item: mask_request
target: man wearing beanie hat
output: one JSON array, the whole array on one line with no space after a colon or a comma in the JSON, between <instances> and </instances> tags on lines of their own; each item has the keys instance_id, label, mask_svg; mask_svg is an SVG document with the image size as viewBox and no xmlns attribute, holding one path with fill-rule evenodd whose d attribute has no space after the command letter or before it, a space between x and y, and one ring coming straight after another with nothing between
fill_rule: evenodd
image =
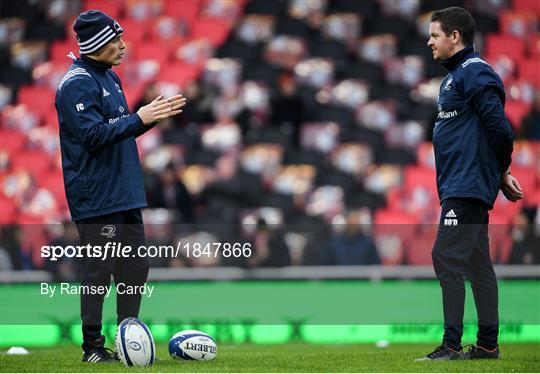
<instances>
[{"instance_id":1,"label":"man wearing beanie hat","mask_svg":"<svg viewBox=\"0 0 540 374\"><path fill-rule=\"evenodd\" d=\"M83 342L83 362L106 362L115 361L110 351L104 347L105 339L101 333L103 301L106 294L95 290L108 289L112 275L116 284L139 287L133 290L141 290L146 281L149 267L147 258L140 256L135 250L146 242L141 212L146 203L142 172L135 139L150 129L161 120L181 113L186 101L180 94L166 99L161 95L135 113L130 114L119 78L110 68L121 63L126 46L122 39L123 30L119 23L101 11L91 10L82 13L77 17L74 26L79 46L80 58L75 60L59 84L55 102L60 126L60 138L65 190L72 218L76 224L82 244L91 248L102 248L101 254L89 253L81 260L81 311ZM138 317L142 294L138 293L132 295L117 293L117 323L128 317ZM104 251L116 243L133 248L129 255L122 257Z\"/></svg>"}]
</instances>

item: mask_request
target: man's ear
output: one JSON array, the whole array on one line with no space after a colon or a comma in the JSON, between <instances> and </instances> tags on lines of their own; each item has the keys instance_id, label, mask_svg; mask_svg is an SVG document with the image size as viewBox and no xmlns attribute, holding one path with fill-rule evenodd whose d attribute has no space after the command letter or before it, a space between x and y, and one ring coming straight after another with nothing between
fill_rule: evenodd
<instances>
[{"instance_id":1,"label":"man's ear","mask_svg":"<svg viewBox=\"0 0 540 374\"><path fill-rule=\"evenodd\" d=\"M453 32L452 30L452 39L455 44L459 44L460 40L461 40L461 36L458 30L454 30Z\"/></svg>"}]
</instances>

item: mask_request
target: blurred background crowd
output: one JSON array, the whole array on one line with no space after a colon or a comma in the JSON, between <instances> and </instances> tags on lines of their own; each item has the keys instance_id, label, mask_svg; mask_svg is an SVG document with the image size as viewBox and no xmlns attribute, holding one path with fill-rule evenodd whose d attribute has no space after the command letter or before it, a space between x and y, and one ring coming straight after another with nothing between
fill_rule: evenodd
<instances>
[{"instance_id":1,"label":"blurred background crowd","mask_svg":"<svg viewBox=\"0 0 540 374\"><path fill-rule=\"evenodd\" d=\"M78 235L70 220L63 187L54 96L58 84L70 64L68 52L79 53L71 24L82 10L99 9L116 18L123 27L127 50L122 64L114 70L119 74L132 113L159 95L181 93L189 99L183 114L165 122L138 139L149 207L144 212L149 242L171 244L251 241L255 253L250 259L220 258L160 258L152 260L154 266L247 266L397 264L430 265L430 255L440 211L436 189L431 133L436 116L437 92L446 71L434 60L427 45L430 11L450 6L463 6L473 14L477 24L476 48L504 80L507 98L506 111L516 136L512 170L525 190L525 200L513 205L500 195L490 217L491 251L495 264L540 264L540 2L534 0L151 0L107 1L103 0L24 0L0 2L0 172L0 269L48 269L67 279L77 270L70 261L48 262L39 256L39 246L49 243L77 243Z\"/></svg>"}]
</instances>

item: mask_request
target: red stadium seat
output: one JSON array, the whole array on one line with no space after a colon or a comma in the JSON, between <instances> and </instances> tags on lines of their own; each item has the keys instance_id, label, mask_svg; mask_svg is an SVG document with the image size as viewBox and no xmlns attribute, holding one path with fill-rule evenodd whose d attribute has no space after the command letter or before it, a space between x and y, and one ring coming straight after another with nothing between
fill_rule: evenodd
<instances>
[{"instance_id":1,"label":"red stadium seat","mask_svg":"<svg viewBox=\"0 0 540 374\"><path fill-rule=\"evenodd\" d=\"M529 11L534 13L538 16L540 17L540 1L536 0L515 0L513 1L514 9L515 9L519 11Z\"/></svg>"},{"instance_id":2,"label":"red stadium seat","mask_svg":"<svg viewBox=\"0 0 540 374\"><path fill-rule=\"evenodd\" d=\"M507 56L503 55L492 56L486 55L484 59L495 71L499 75L503 81L505 85L516 77L517 65L518 61L515 61Z\"/></svg>"},{"instance_id":3,"label":"red stadium seat","mask_svg":"<svg viewBox=\"0 0 540 374\"><path fill-rule=\"evenodd\" d=\"M437 189L436 182L436 173L434 169L429 168L421 166L414 166L407 166L405 169L405 179L404 183L407 187L420 185L434 191Z\"/></svg>"},{"instance_id":4,"label":"red stadium seat","mask_svg":"<svg viewBox=\"0 0 540 374\"><path fill-rule=\"evenodd\" d=\"M540 184L538 173L534 173L534 168L532 169L516 167L512 167L511 172L518 180L525 194L524 198L525 202L528 202L529 195L533 195L536 190L540 187L539 182Z\"/></svg>"},{"instance_id":5,"label":"red stadium seat","mask_svg":"<svg viewBox=\"0 0 540 374\"><path fill-rule=\"evenodd\" d=\"M526 206L535 208L540 209L540 186L534 190L529 193L526 199L526 203L525 204Z\"/></svg>"},{"instance_id":6,"label":"red stadium seat","mask_svg":"<svg viewBox=\"0 0 540 374\"><path fill-rule=\"evenodd\" d=\"M0 196L0 225L14 224L16 222L17 212L17 208L15 203L13 200L3 196Z\"/></svg>"},{"instance_id":7,"label":"red stadium seat","mask_svg":"<svg viewBox=\"0 0 540 374\"><path fill-rule=\"evenodd\" d=\"M409 226L418 224L420 222L420 218L417 215L408 213L401 211L396 210L378 209L375 214L375 225L407 225Z\"/></svg>"},{"instance_id":8,"label":"red stadium seat","mask_svg":"<svg viewBox=\"0 0 540 374\"><path fill-rule=\"evenodd\" d=\"M508 224L513 222L520 211L523 205L523 201L519 201L515 203L511 202L505 198L500 191L495 202L494 207L492 211L490 211L490 224Z\"/></svg>"},{"instance_id":9,"label":"red stadium seat","mask_svg":"<svg viewBox=\"0 0 540 374\"><path fill-rule=\"evenodd\" d=\"M54 196L57 202L60 206L66 207L67 203L64 186L63 178L63 174L61 170L54 170L53 172L45 174L39 181L39 185L45 188L51 192Z\"/></svg>"},{"instance_id":10,"label":"red stadium seat","mask_svg":"<svg viewBox=\"0 0 540 374\"><path fill-rule=\"evenodd\" d=\"M52 60L36 66L33 73L34 77L34 85L39 86L45 86L51 89L56 91L60 82L67 72L73 61L69 58L66 57L61 60L56 61L52 61Z\"/></svg>"},{"instance_id":11,"label":"red stadium seat","mask_svg":"<svg viewBox=\"0 0 540 374\"><path fill-rule=\"evenodd\" d=\"M136 112L137 108L135 108L135 106L142 95L145 87L145 85L141 83L137 83L139 84L135 84L123 86L124 95L125 95L127 103L129 108L132 113Z\"/></svg>"},{"instance_id":12,"label":"red stadium seat","mask_svg":"<svg viewBox=\"0 0 540 374\"><path fill-rule=\"evenodd\" d=\"M531 170L536 167L540 159L540 142L529 141L520 141L514 141L514 148L512 156L512 162L513 168L523 168Z\"/></svg>"},{"instance_id":13,"label":"red stadium seat","mask_svg":"<svg viewBox=\"0 0 540 374\"><path fill-rule=\"evenodd\" d=\"M189 21L194 20L197 16L199 12L201 4L204 2L200 0L183 0L180 5L178 0L165 0L164 12L166 15L180 19L185 19Z\"/></svg>"},{"instance_id":14,"label":"red stadium seat","mask_svg":"<svg viewBox=\"0 0 540 374\"><path fill-rule=\"evenodd\" d=\"M45 117L45 126L55 129L57 129L59 128L58 117L56 110L49 112Z\"/></svg>"},{"instance_id":15,"label":"red stadium seat","mask_svg":"<svg viewBox=\"0 0 540 374\"><path fill-rule=\"evenodd\" d=\"M390 209L395 210L400 208L402 199L403 199L405 193L405 189L403 188L393 188L387 193L386 197L387 207Z\"/></svg>"},{"instance_id":16,"label":"red stadium seat","mask_svg":"<svg viewBox=\"0 0 540 374\"><path fill-rule=\"evenodd\" d=\"M532 59L527 59L520 61L519 66L519 78L523 79L532 84L540 90L540 58L530 58Z\"/></svg>"},{"instance_id":17,"label":"red stadium seat","mask_svg":"<svg viewBox=\"0 0 540 374\"><path fill-rule=\"evenodd\" d=\"M71 17L67 20L67 21L65 25L65 41L76 41L76 34L74 30L73 31L73 26L76 20L77 16L76 15Z\"/></svg>"},{"instance_id":18,"label":"red stadium seat","mask_svg":"<svg viewBox=\"0 0 540 374\"><path fill-rule=\"evenodd\" d=\"M489 242L492 261L496 263L507 263L509 257L512 244L512 241L509 235L511 227L507 218L503 215L490 212L490 222L488 230L489 234Z\"/></svg>"},{"instance_id":19,"label":"red stadium seat","mask_svg":"<svg viewBox=\"0 0 540 374\"><path fill-rule=\"evenodd\" d=\"M147 35L148 21L142 20L124 19L118 20L118 21L124 30L123 37L124 40L133 44L142 42L146 39Z\"/></svg>"},{"instance_id":20,"label":"red stadium seat","mask_svg":"<svg viewBox=\"0 0 540 374\"><path fill-rule=\"evenodd\" d=\"M489 224L492 225L509 225L514 217L512 217L503 210L501 209L493 209L493 210L489 212Z\"/></svg>"},{"instance_id":21,"label":"red stadium seat","mask_svg":"<svg viewBox=\"0 0 540 374\"><path fill-rule=\"evenodd\" d=\"M529 11L504 10L500 13L499 17L500 25L500 31L505 34L512 35L523 39L536 31L536 26L537 22L535 14Z\"/></svg>"},{"instance_id":22,"label":"red stadium seat","mask_svg":"<svg viewBox=\"0 0 540 374\"><path fill-rule=\"evenodd\" d=\"M159 81L165 82L169 82L178 84L182 87L185 87L189 81L192 81L197 79L201 72L201 67L182 63L180 62L175 62L163 66L159 74Z\"/></svg>"},{"instance_id":23,"label":"red stadium seat","mask_svg":"<svg viewBox=\"0 0 540 374\"><path fill-rule=\"evenodd\" d=\"M433 142L425 142L420 144L417 150L417 155L418 165L421 166L433 169L435 168L434 157Z\"/></svg>"},{"instance_id":24,"label":"red stadium seat","mask_svg":"<svg viewBox=\"0 0 540 374\"><path fill-rule=\"evenodd\" d=\"M403 186L400 188L393 188L387 195L387 206L388 210L397 211L406 211L420 217L420 222L424 224L434 222L432 221L438 222L438 196L437 191L433 188L423 186L419 184L408 186Z\"/></svg>"},{"instance_id":25,"label":"red stadium seat","mask_svg":"<svg viewBox=\"0 0 540 374\"><path fill-rule=\"evenodd\" d=\"M411 265L431 265L432 263L431 253L436 237L438 229L438 225L423 225L419 232L414 239L410 244L407 253L407 263Z\"/></svg>"},{"instance_id":26,"label":"red stadium seat","mask_svg":"<svg viewBox=\"0 0 540 374\"><path fill-rule=\"evenodd\" d=\"M149 37L153 44L155 42L167 45L169 48L174 49L176 48L189 39L189 33L191 29L191 22L195 19L189 20L185 19L179 20L172 17L167 16L163 17L159 17L149 20L148 29Z\"/></svg>"},{"instance_id":27,"label":"red stadium seat","mask_svg":"<svg viewBox=\"0 0 540 374\"><path fill-rule=\"evenodd\" d=\"M193 24L191 36L194 38L204 38L208 39L213 46L216 47L222 44L226 40L230 30L231 25L228 21L217 19L204 19L202 20L198 20Z\"/></svg>"},{"instance_id":28,"label":"red stadium seat","mask_svg":"<svg viewBox=\"0 0 540 374\"><path fill-rule=\"evenodd\" d=\"M0 131L0 151L6 151L11 154L20 150L26 145L27 139L25 135L19 132L11 130L4 129Z\"/></svg>"},{"instance_id":29,"label":"red stadium seat","mask_svg":"<svg viewBox=\"0 0 540 374\"><path fill-rule=\"evenodd\" d=\"M49 172L51 167L51 157L47 154L43 152L34 150L32 151L26 151L18 153L13 154L10 159L12 167L15 171L18 170L23 170L31 173L35 180L39 180L44 174Z\"/></svg>"},{"instance_id":30,"label":"red stadium seat","mask_svg":"<svg viewBox=\"0 0 540 374\"><path fill-rule=\"evenodd\" d=\"M531 35L528 39L527 47L528 49L528 53L529 57L535 59L533 58L539 59L540 57L540 33L536 33L538 34Z\"/></svg>"},{"instance_id":31,"label":"red stadium seat","mask_svg":"<svg viewBox=\"0 0 540 374\"><path fill-rule=\"evenodd\" d=\"M54 105L56 92L54 90L47 87L35 86L24 86L20 88L18 95L18 103L26 105L29 111L36 114L40 117L43 118L52 111L56 111Z\"/></svg>"},{"instance_id":32,"label":"red stadium seat","mask_svg":"<svg viewBox=\"0 0 540 374\"><path fill-rule=\"evenodd\" d=\"M136 44L132 46L132 55L135 60L155 60L163 66L168 63L172 54L171 46L167 43L158 41L153 41L146 43Z\"/></svg>"},{"instance_id":33,"label":"red stadium seat","mask_svg":"<svg viewBox=\"0 0 540 374\"><path fill-rule=\"evenodd\" d=\"M55 41L52 45L50 51L50 58L52 62L59 63L71 62L72 60L68 57L68 53L73 52L78 58L79 54L79 47L75 39L71 40L63 41Z\"/></svg>"},{"instance_id":34,"label":"red stadium seat","mask_svg":"<svg viewBox=\"0 0 540 374\"><path fill-rule=\"evenodd\" d=\"M527 115L530 110L530 105L526 103L515 101L510 101L506 103L505 108L506 115L515 131L520 128L523 117Z\"/></svg>"},{"instance_id":35,"label":"red stadium seat","mask_svg":"<svg viewBox=\"0 0 540 374\"><path fill-rule=\"evenodd\" d=\"M524 42L520 39L512 36L499 34L490 34L486 36L485 41L486 47L485 45L484 55L495 56L501 55L505 55L514 59L519 60L524 56L525 47Z\"/></svg>"},{"instance_id":36,"label":"red stadium seat","mask_svg":"<svg viewBox=\"0 0 540 374\"><path fill-rule=\"evenodd\" d=\"M417 229L417 224L421 219L416 215L395 210L381 209L376 211L374 220L375 224L374 232L382 263L388 265L394 265L401 264L404 260L405 252L405 248L411 243Z\"/></svg>"},{"instance_id":37,"label":"red stadium seat","mask_svg":"<svg viewBox=\"0 0 540 374\"><path fill-rule=\"evenodd\" d=\"M25 213L19 213L16 218L17 224L23 225L26 227L35 227L40 226L46 223L47 221L45 217L43 216L36 215Z\"/></svg>"},{"instance_id":38,"label":"red stadium seat","mask_svg":"<svg viewBox=\"0 0 540 374\"><path fill-rule=\"evenodd\" d=\"M84 0L83 10L90 10L95 9L100 10L115 19L119 18L123 9L122 10L124 1L93 0Z\"/></svg>"}]
</instances>

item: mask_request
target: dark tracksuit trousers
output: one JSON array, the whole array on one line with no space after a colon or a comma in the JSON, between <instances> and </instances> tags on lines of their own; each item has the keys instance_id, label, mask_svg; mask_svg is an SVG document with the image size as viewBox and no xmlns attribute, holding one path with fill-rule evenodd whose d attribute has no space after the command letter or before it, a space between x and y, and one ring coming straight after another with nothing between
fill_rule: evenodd
<instances>
[{"instance_id":1,"label":"dark tracksuit trousers","mask_svg":"<svg viewBox=\"0 0 540 374\"><path fill-rule=\"evenodd\" d=\"M444 317L444 333L443 342L452 349L460 350L463 331L463 321L465 298L464 278L468 279L471 284L478 317L477 345L489 348L497 346L499 320L498 319L498 286L490 257L488 233L488 208L482 201L474 199L450 198L443 201L440 223L432 254L434 268L442 289Z\"/></svg>"},{"instance_id":2,"label":"dark tracksuit trousers","mask_svg":"<svg viewBox=\"0 0 540 374\"><path fill-rule=\"evenodd\" d=\"M145 233L140 208L77 221L76 226L78 230L82 245L100 246L104 248L107 242L120 243L124 246L129 245L132 249L128 257L110 257L110 250L106 260L86 256L81 259L82 275L81 286L109 286L112 275L116 284L123 283L129 286L143 286L147 279L149 268L147 257L138 257L137 248L145 243ZM103 305L105 294L97 294L81 293L81 312L83 339L83 349L91 347L89 343L101 337ZM127 317L138 317L142 294L137 293L135 294L116 294L117 310L117 324Z\"/></svg>"}]
</instances>

